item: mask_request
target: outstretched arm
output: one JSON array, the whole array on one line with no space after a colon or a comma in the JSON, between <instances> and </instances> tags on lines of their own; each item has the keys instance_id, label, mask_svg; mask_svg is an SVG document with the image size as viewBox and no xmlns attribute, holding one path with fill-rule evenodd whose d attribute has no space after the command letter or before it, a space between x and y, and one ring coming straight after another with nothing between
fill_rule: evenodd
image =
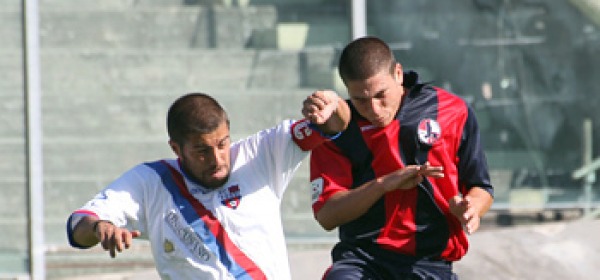
<instances>
[{"instance_id":1,"label":"outstretched arm","mask_svg":"<svg viewBox=\"0 0 600 280\"><path fill-rule=\"evenodd\" d=\"M329 139L333 139L336 135L346 129L350 121L351 117L350 109L347 103L333 91L325 90L323 91L317 91L308 96L303 102L302 107L302 113L305 119L295 122L292 126L292 138L297 145L304 151L309 151L320 145Z\"/></svg>"},{"instance_id":2,"label":"outstretched arm","mask_svg":"<svg viewBox=\"0 0 600 280\"><path fill-rule=\"evenodd\" d=\"M129 248L132 243L132 239L140 236L140 231L130 231L124 228L120 228L108 221L98 219L97 217L89 215L82 218L75 227L73 231L73 238L76 243L82 246L87 247L95 246L96 244L101 243L101 245L105 251L109 251L110 257L115 258L117 253Z\"/></svg>"}]
</instances>

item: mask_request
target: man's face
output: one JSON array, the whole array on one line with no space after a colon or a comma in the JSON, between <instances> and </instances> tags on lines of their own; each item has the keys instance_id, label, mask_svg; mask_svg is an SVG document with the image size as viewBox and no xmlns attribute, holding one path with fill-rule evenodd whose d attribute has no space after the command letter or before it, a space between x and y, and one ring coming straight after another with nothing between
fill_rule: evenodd
<instances>
[{"instance_id":1,"label":"man's face","mask_svg":"<svg viewBox=\"0 0 600 280\"><path fill-rule=\"evenodd\" d=\"M173 150L179 158L183 168L187 175L191 177L204 187L211 189L215 189L220 187L225 184L229 176L231 168L230 163L230 138L229 129L226 122L222 122L216 130L210 133L190 136L186 139L185 144L181 146L172 141L169 142Z\"/></svg>"},{"instance_id":2,"label":"man's face","mask_svg":"<svg viewBox=\"0 0 600 280\"><path fill-rule=\"evenodd\" d=\"M404 91L402 84L402 71L399 65L397 65L392 75L387 68L365 80L346 81L346 84L351 102L360 114L375 126L382 127L386 126L394 120L400 105Z\"/></svg>"}]
</instances>

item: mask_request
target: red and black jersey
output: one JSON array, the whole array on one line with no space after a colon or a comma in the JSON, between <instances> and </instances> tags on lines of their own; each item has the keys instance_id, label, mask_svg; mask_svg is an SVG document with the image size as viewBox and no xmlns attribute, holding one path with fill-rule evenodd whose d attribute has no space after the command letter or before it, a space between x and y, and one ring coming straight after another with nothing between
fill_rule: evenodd
<instances>
[{"instance_id":1,"label":"red and black jersey","mask_svg":"<svg viewBox=\"0 0 600 280\"><path fill-rule=\"evenodd\" d=\"M466 102L458 96L439 88L417 82L418 75L414 72L407 72L404 79L407 92L394 121L384 128L376 127L360 116L351 103L352 119L347 129L337 138L313 150L311 156L310 168L313 191L313 210L316 214L332 194L351 189L408 165L430 163L434 166L443 165L445 174L444 178L427 178L416 189L391 191L373 205L367 213L355 220L339 227L340 241L362 246L381 248L408 256L425 257L437 257L451 261L460 259L468 250L468 241L460 223L449 211L448 199L460 193L465 194L473 186L479 186L493 194L485 156L480 141L478 126L474 114Z\"/></svg>"}]
</instances>

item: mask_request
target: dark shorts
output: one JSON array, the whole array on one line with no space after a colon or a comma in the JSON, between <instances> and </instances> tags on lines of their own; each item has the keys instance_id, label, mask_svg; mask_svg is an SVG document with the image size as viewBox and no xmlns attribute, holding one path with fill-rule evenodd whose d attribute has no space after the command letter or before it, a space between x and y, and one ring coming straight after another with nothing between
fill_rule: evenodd
<instances>
[{"instance_id":1,"label":"dark shorts","mask_svg":"<svg viewBox=\"0 0 600 280\"><path fill-rule=\"evenodd\" d=\"M424 258L418 259L411 257L397 256L399 255L389 252L381 252L382 250L378 249L381 253L373 253L373 250L366 250L362 248L358 248L341 243L338 243L332 251L333 264L327 271L323 278L325 280L414 280L422 279L435 280L458 280L457 275L452 272L452 263L447 261Z\"/></svg>"}]
</instances>

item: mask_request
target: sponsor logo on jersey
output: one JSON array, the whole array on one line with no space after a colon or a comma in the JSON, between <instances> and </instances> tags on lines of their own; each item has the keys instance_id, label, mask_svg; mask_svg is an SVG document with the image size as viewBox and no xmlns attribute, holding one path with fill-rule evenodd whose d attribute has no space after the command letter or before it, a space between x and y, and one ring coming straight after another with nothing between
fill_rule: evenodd
<instances>
[{"instance_id":1,"label":"sponsor logo on jersey","mask_svg":"<svg viewBox=\"0 0 600 280\"><path fill-rule=\"evenodd\" d=\"M422 119L419 123L417 131L419 141L422 143L430 146L437 142L441 136L441 130L440 126L438 122L429 118L425 118L427 119Z\"/></svg>"},{"instance_id":2,"label":"sponsor logo on jersey","mask_svg":"<svg viewBox=\"0 0 600 280\"><path fill-rule=\"evenodd\" d=\"M240 189L238 185L234 185L229 187L228 187L219 191L219 194L221 201L222 204L232 209L236 209L239 205L241 201L241 194Z\"/></svg>"},{"instance_id":3,"label":"sponsor logo on jersey","mask_svg":"<svg viewBox=\"0 0 600 280\"><path fill-rule=\"evenodd\" d=\"M299 122L294 126L293 127L293 133L295 138L299 140L303 140L305 138L310 136L313 132L313 131L309 126L310 122L308 120L304 120Z\"/></svg>"},{"instance_id":4,"label":"sponsor logo on jersey","mask_svg":"<svg viewBox=\"0 0 600 280\"><path fill-rule=\"evenodd\" d=\"M166 223L177 236L191 252L202 260L207 261L211 258L212 254L198 235L192 228L188 226L174 210L168 212L164 219ZM164 240L163 247L165 252L174 251L175 248L172 242L168 240Z\"/></svg>"},{"instance_id":5,"label":"sponsor logo on jersey","mask_svg":"<svg viewBox=\"0 0 600 280\"><path fill-rule=\"evenodd\" d=\"M314 203L316 202L323 191L323 178L319 177L311 181L312 197L312 203Z\"/></svg>"}]
</instances>

